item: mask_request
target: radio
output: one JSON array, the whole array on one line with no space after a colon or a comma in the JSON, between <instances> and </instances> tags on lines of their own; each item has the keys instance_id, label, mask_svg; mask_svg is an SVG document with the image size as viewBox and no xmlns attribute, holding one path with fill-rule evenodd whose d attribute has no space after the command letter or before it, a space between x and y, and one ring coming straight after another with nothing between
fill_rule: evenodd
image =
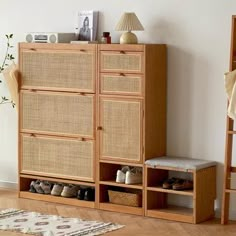
<instances>
[{"instance_id":1,"label":"radio","mask_svg":"<svg viewBox=\"0 0 236 236\"><path fill-rule=\"evenodd\" d=\"M74 33L43 33L36 32L32 33L27 33L25 36L25 38L26 42L31 43L70 43L70 41L76 40L76 34Z\"/></svg>"}]
</instances>

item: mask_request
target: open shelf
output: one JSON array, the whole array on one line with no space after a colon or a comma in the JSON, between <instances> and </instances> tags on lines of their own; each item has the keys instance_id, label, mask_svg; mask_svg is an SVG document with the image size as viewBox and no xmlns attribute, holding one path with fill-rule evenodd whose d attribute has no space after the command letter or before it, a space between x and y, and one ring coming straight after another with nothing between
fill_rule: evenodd
<instances>
[{"instance_id":1,"label":"open shelf","mask_svg":"<svg viewBox=\"0 0 236 236\"><path fill-rule=\"evenodd\" d=\"M150 217L160 218L165 219L179 221L189 223L194 223L193 210L192 208L181 207L179 206L168 205L166 208L156 209L151 209L147 210L146 215Z\"/></svg>"},{"instance_id":2,"label":"open shelf","mask_svg":"<svg viewBox=\"0 0 236 236\"><path fill-rule=\"evenodd\" d=\"M26 191L20 191L19 193L19 197L28 199L45 201L50 202L63 204L70 205L78 206L83 207L95 208L95 202L89 201L80 200L75 198L68 198L57 196L49 195L45 194L41 194L33 193Z\"/></svg>"},{"instance_id":3,"label":"open shelf","mask_svg":"<svg viewBox=\"0 0 236 236\"><path fill-rule=\"evenodd\" d=\"M180 195L193 196L194 193L193 190L184 190L178 191L170 189L165 189L159 186L160 187L147 187L147 190L159 192L163 192L167 193L176 194Z\"/></svg>"},{"instance_id":4,"label":"open shelf","mask_svg":"<svg viewBox=\"0 0 236 236\"><path fill-rule=\"evenodd\" d=\"M133 184L133 185L128 184L118 183L116 181L112 180L110 181L101 181L98 183L105 185L114 186L127 188L140 189L142 190L143 188L142 184L136 184L138 185Z\"/></svg>"},{"instance_id":5,"label":"open shelf","mask_svg":"<svg viewBox=\"0 0 236 236\"><path fill-rule=\"evenodd\" d=\"M118 204L115 204L107 202L103 202L99 204L99 208L102 210L113 211L115 212L126 213L138 215L144 215L144 212L142 207L136 207L126 206Z\"/></svg>"}]
</instances>

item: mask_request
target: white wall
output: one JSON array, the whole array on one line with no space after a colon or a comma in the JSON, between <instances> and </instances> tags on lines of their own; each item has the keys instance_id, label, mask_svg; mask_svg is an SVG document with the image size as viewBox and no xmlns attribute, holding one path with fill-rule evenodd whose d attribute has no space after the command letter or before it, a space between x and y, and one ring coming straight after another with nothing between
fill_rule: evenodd
<instances>
[{"instance_id":1,"label":"white wall","mask_svg":"<svg viewBox=\"0 0 236 236\"><path fill-rule=\"evenodd\" d=\"M137 32L140 42L151 43L167 43L168 49L168 155L185 156L218 161L217 186L217 207L220 208L222 187L224 154L225 135L226 97L224 90L223 75L228 68L231 26L231 15L236 14L236 1L214 0L138 0L134 1L128 0L111 1L103 0L97 1L67 0L43 0L39 1L27 0L1 0L0 7L0 56L3 56L4 48L4 33L14 33L14 45L23 40L25 32L40 31L72 32L76 25L76 13L80 10L96 9L100 11L99 33L110 30L113 42L118 42L120 33L113 30L119 18L124 11L135 11L146 30L143 32ZM1 106L0 111L0 183L9 182L17 182L17 119L15 110ZM7 94L7 90L4 84L0 87L0 95ZM236 210L236 205L231 208L233 214Z\"/></svg>"}]
</instances>

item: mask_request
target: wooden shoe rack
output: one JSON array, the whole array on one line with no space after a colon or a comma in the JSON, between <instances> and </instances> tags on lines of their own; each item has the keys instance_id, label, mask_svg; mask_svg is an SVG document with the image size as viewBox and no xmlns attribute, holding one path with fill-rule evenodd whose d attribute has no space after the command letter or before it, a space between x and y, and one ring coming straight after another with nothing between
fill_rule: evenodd
<instances>
[{"instance_id":1,"label":"wooden shoe rack","mask_svg":"<svg viewBox=\"0 0 236 236\"><path fill-rule=\"evenodd\" d=\"M145 161L154 157L159 157L165 155L166 149L166 92L167 54L165 45L151 44L124 45L116 44L43 44L19 43L20 92L19 133L19 197L40 200L120 212L151 216L156 216L162 218L174 219L173 214L168 217L162 217L155 208L165 208L165 193L153 184L161 171L166 176L169 169L153 169L145 166ZM60 183L95 187L95 201L89 202L80 200L33 193L28 192L31 181L37 179ZM139 184L116 183L116 172L125 166L142 168L143 174L143 181ZM195 190L191 192L184 191L181 195L187 195L195 198L201 191L201 182L196 180L201 176L200 172L193 171L194 178L196 178ZM200 222L195 215L203 212L195 210L198 203L197 199L193 205L192 216L188 218L182 217L181 221L196 223ZM125 205L116 200L116 195L108 195L116 191L128 198L131 203L134 199L135 204ZM153 199L158 199L161 195L161 202L157 204Z\"/></svg>"}]
</instances>

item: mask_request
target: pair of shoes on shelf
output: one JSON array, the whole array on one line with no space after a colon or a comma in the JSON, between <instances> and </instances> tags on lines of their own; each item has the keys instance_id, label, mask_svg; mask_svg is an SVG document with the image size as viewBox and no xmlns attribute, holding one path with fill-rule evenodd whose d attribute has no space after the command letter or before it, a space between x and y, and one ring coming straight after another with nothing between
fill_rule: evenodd
<instances>
[{"instance_id":1,"label":"pair of shoes on shelf","mask_svg":"<svg viewBox=\"0 0 236 236\"><path fill-rule=\"evenodd\" d=\"M117 170L116 178L116 182L120 183L131 184L138 184L142 183L142 168L140 167L134 167L131 169L127 166L123 166L121 170Z\"/></svg>"},{"instance_id":2,"label":"pair of shoes on shelf","mask_svg":"<svg viewBox=\"0 0 236 236\"><path fill-rule=\"evenodd\" d=\"M96 200L95 199L95 190L94 188L84 187L80 187L79 191L78 189L77 197L79 200L92 201Z\"/></svg>"},{"instance_id":3,"label":"pair of shoes on shelf","mask_svg":"<svg viewBox=\"0 0 236 236\"><path fill-rule=\"evenodd\" d=\"M164 181L162 185L163 188L166 189L180 190L184 190L193 189L193 182L190 180L189 180L178 178L172 177L174 178L170 178Z\"/></svg>"},{"instance_id":4,"label":"pair of shoes on shelf","mask_svg":"<svg viewBox=\"0 0 236 236\"><path fill-rule=\"evenodd\" d=\"M51 193L52 185L50 182L46 181L43 181L37 180L35 181L31 181L30 186L30 187L29 191L33 193L45 194L49 194Z\"/></svg>"},{"instance_id":5,"label":"pair of shoes on shelf","mask_svg":"<svg viewBox=\"0 0 236 236\"><path fill-rule=\"evenodd\" d=\"M75 185L65 185L61 183L58 183L54 184L54 185L52 189L51 194L51 195L58 196L60 196L68 198L75 197L77 196L77 192L79 188L79 186Z\"/></svg>"}]
</instances>

